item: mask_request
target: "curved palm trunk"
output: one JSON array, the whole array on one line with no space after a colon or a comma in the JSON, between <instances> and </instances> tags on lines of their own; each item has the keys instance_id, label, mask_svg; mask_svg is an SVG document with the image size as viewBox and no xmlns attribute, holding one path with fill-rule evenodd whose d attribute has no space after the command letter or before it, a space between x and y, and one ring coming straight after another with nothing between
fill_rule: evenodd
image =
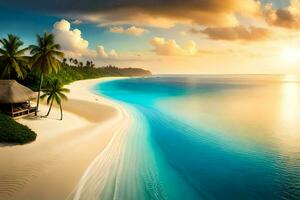
<instances>
[{"instance_id":1,"label":"curved palm trunk","mask_svg":"<svg viewBox=\"0 0 300 200\"><path fill-rule=\"evenodd\" d=\"M40 80L39 91L38 91L37 106L35 112L35 116L37 116L37 114L39 107L40 97L40 93L42 88L43 78L43 73L41 73Z\"/></svg>"},{"instance_id":2,"label":"curved palm trunk","mask_svg":"<svg viewBox=\"0 0 300 200\"><path fill-rule=\"evenodd\" d=\"M53 100L52 98L50 105L50 106L46 115L44 116L47 117L48 117L52 108L54 98Z\"/></svg>"},{"instance_id":3,"label":"curved palm trunk","mask_svg":"<svg viewBox=\"0 0 300 200\"><path fill-rule=\"evenodd\" d=\"M62 106L61 102L60 105L59 103L60 107L61 119L60 120L64 119L63 118Z\"/></svg>"}]
</instances>

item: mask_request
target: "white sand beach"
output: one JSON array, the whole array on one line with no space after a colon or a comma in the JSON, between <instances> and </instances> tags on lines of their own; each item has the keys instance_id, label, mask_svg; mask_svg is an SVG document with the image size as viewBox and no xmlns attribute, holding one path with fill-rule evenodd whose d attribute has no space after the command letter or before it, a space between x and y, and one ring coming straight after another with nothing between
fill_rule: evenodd
<instances>
[{"instance_id":1,"label":"white sand beach","mask_svg":"<svg viewBox=\"0 0 300 200\"><path fill-rule=\"evenodd\" d=\"M63 102L64 114L64 119L60 122L60 113L58 108L54 106L49 118L33 118L27 117L17 121L28 126L38 134L37 140L29 144L23 145L4 145L0 146L0 200L30 200L54 200L66 199L72 191L89 165L97 155L103 151L111 139L113 135L119 131L128 129L132 120L121 106L91 92L90 88L98 82L112 79L110 78L102 78L100 79L77 81L67 86L71 91L68 95L69 101ZM46 105L41 105L39 115L46 113L48 108Z\"/></svg>"}]
</instances>

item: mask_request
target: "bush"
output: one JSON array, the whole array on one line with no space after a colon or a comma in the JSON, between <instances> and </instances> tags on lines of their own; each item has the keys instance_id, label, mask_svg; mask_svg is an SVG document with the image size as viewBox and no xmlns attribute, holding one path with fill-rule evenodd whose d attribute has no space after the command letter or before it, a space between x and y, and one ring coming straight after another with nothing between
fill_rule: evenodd
<instances>
[{"instance_id":1,"label":"bush","mask_svg":"<svg viewBox=\"0 0 300 200\"><path fill-rule=\"evenodd\" d=\"M35 140L37 135L36 134L35 132L34 132L26 126L23 125L16 122L15 120L8 116L3 114L0 114L0 143L11 143L24 144Z\"/></svg>"}]
</instances>

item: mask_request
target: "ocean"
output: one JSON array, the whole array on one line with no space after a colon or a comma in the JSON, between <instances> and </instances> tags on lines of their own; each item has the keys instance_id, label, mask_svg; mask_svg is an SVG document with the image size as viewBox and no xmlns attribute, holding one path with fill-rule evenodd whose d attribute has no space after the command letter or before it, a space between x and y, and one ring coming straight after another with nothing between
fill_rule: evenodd
<instances>
[{"instance_id":1,"label":"ocean","mask_svg":"<svg viewBox=\"0 0 300 200\"><path fill-rule=\"evenodd\" d=\"M93 88L95 92L123 105L135 120L129 132L123 135L118 146L113 148L119 150L105 156L110 158L101 159L86 178L78 195L78 199L109 199L132 200L155 199L188 200L207 199L252 200L300 199L300 84L295 76L265 75L180 75L176 76L158 76L142 78L132 78L108 81L97 85ZM108 165L109 173L104 174L100 171L105 171L103 165Z\"/></svg>"}]
</instances>

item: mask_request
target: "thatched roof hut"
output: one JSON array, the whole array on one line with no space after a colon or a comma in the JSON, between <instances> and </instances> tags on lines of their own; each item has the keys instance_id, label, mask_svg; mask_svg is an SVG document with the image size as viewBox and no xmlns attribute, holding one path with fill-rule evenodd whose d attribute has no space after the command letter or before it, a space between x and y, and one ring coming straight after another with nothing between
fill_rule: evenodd
<instances>
[{"instance_id":1,"label":"thatched roof hut","mask_svg":"<svg viewBox=\"0 0 300 200\"><path fill-rule=\"evenodd\" d=\"M36 93L34 92L30 89L18 83L17 81L13 80L0 80L0 104L10 104L21 103L29 101L36 98Z\"/></svg>"}]
</instances>

